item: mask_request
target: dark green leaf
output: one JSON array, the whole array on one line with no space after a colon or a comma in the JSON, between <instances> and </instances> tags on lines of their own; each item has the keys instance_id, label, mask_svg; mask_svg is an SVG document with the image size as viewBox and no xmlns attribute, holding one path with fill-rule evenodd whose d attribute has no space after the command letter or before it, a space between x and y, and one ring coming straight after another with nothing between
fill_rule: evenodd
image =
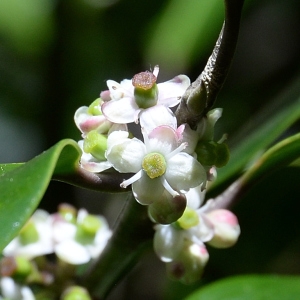
<instances>
[{"instance_id":1,"label":"dark green leaf","mask_svg":"<svg viewBox=\"0 0 300 300\"><path fill-rule=\"evenodd\" d=\"M186 298L184 300L198 300L202 299L209 300L237 300L235 299L244 300L264 300L268 299L277 300L291 300L298 299L300 292L300 277L292 276L261 275L260 275L248 275L242 276L233 277L215 282L206 286L206 287L200 289Z\"/></svg>"},{"instance_id":2,"label":"dark green leaf","mask_svg":"<svg viewBox=\"0 0 300 300\"><path fill-rule=\"evenodd\" d=\"M57 174L72 173L77 167L81 152L76 142L70 139L66 139L59 142L54 146L28 162L23 164L10 164L0 165L0 219L1 220L0 233L1 238L0 243L0 250L2 250L7 244L19 231L36 208L43 196L54 172Z\"/></svg>"}]
</instances>

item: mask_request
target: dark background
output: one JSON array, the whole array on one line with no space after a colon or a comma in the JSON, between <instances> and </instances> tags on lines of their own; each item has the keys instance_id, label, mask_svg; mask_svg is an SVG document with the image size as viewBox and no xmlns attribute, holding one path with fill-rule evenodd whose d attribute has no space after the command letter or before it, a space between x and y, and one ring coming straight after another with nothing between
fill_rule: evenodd
<instances>
[{"instance_id":1,"label":"dark background","mask_svg":"<svg viewBox=\"0 0 300 300\"><path fill-rule=\"evenodd\" d=\"M223 2L219 0L147 0L143 1L131 0L1 0L0 8L0 163L27 161L63 138L81 139L73 120L74 113L78 107L90 104L106 86L107 78L118 81L160 64L159 82L170 79L180 73L186 74L193 80L200 74L214 45L223 21ZM252 120L254 114L271 101L299 74L300 26L300 2L296 0L246 0L236 54L228 78L216 104L224 109L223 117L218 122L216 135L229 134L229 145L243 124ZM234 209L241 223L242 235L237 245L231 249L225 250L210 249L210 260L205 272L203 282L209 281L235 274L268 272L290 274L300 273L299 204L299 169L286 168L274 174L256 186ZM148 254L111 295L110 299L178 299L202 283L187 287L165 279L164 266L149 249ZM104 194L82 190L53 181L40 205L52 213L60 202L70 202L79 207L87 207L91 212L105 214L112 225L123 204L122 197L112 200ZM295 124L293 131L299 130L299 124Z\"/></svg>"}]
</instances>

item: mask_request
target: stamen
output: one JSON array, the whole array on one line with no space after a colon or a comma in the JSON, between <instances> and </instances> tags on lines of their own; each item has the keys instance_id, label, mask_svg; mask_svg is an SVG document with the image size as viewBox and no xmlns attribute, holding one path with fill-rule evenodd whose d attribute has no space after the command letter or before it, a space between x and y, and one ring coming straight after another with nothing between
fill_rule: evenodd
<instances>
[{"instance_id":1,"label":"stamen","mask_svg":"<svg viewBox=\"0 0 300 300\"><path fill-rule=\"evenodd\" d=\"M179 195L179 193L172 188L164 177L163 175L161 178L161 180L162 184L167 191L174 197Z\"/></svg>"},{"instance_id":2,"label":"stamen","mask_svg":"<svg viewBox=\"0 0 300 300\"><path fill-rule=\"evenodd\" d=\"M141 170L138 172L130 178L128 180L124 180L120 185L120 187L125 188L136 181L140 179L142 175L142 170Z\"/></svg>"},{"instance_id":3,"label":"stamen","mask_svg":"<svg viewBox=\"0 0 300 300\"><path fill-rule=\"evenodd\" d=\"M159 71L159 67L157 64L154 68L153 73L153 74L157 79Z\"/></svg>"},{"instance_id":4,"label":"stamen","mask_svg":"<svg viewBox=\"0 0 300 300\"><path fill-rule=\"evenodd\" d=\"M189 145L187 144L189 143L185 142L183 143L178 147L170 153L166 155L166 159L169 159L175 155L179 153L183 150Z\"/></svg>"}]
</instances>

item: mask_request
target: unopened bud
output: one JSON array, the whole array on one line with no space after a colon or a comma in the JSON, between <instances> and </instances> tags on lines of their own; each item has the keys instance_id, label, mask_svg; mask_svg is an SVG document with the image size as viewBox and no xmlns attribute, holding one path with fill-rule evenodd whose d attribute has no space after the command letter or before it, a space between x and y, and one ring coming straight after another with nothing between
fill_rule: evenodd
<instances>
[{"instance_id":1,"label":"unopened bud","mask_svg":"<svg viewBox=\"0 0 300 300\"><path fill-rule=\"evenodd\" d=\"M233 213L228 210L223 209L219 209L210 212L205 215L211 221L214 226L214 235L212 239L207 243L210 245L217 248L227 248L233 246L236 242L240 234L240 228L237 217Z\"/></svg>"},{"instance_id":2,"label":"unopened bud","mask_svg":"<svg viewBox=\"0 0 300 300\"><path fill-rule=\"evenodd\" d=\"M90 300L92 299L89 294L87 290L82 287L78 286L72 286L65 290L60 299L63 300Z\"/></svg>"},{"instance_id":3,"label":"unopened bud","mask_svg":"<svg viewBox=\"0 0 300 300\"><path fill-rule=\"evenodd\" d=\"M191 243L187 241L185 246L177 257L171 262L166 264L167 270L168 275L173 279L178 280L186 284L190 284L195 282L200 279L203 273L204 268L209 258L209 255L204 245L201 244Z\"/></svg>"},{"instance_id":4,"label":"unopened bud","mask_svg":"<svg viewBox=\"0 0 300 300\"><path fill-rule=\"evenodd\" d=\"M58 206L58 212L61 217L68 222L75 224L76 222L77 209L73 206L69 204L65 203L63 203Z\"/></svg>"}]
</instances>

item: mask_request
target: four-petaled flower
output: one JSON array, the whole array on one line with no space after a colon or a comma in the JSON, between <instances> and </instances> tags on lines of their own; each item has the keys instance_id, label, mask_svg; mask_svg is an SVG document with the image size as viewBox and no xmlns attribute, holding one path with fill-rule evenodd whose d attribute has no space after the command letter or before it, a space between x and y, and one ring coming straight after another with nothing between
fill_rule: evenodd
<instances>
[{"instance_id":1,"label":"four-petaled flower","mask_svg":"<svg viewBox=\"0 0 300 300\"><path fill-rule=\"evenodd\" d=\"M200 163L190 155L181 151L188 145L184 142L179 144L180 139L173 127L162 125L154 129L148 134L143 131L144 143L140 140L136 138L132 139L128 138L128 132L120 131L113 132L108 138L108 149L106 153L106 157L112 164L115 169L121 173L137 173L120 185L124 188L131 184L133 193L136 199L139 203L147 205L152 203L161 196L166 189L173 197L189 190L190 188L195 187L206 181L206 172Z\"/></svg>"},{"instance_id":2,"label":"four-petaled flower","mask_svg":"<svg viewBox=\"0 0 300 300\"><path fill-rule=\"evenodd\" d=\"M157 65L154 69L153 73L149 72L144 72L137 74L132 80L124 79L120 84L112 80L107 80L107 85L109 89L111 100L103 103L102 108L103 113L109 121L116 123L129 123L134 122L138 123L138 120L142 112L156 105L163 105L167 107L174 107L179 103L182 95L190 84L190 79L185 75L179 75L172 79L163 83L156 84L156 79L160 70Z\"/></svg>"}]
</instances>

